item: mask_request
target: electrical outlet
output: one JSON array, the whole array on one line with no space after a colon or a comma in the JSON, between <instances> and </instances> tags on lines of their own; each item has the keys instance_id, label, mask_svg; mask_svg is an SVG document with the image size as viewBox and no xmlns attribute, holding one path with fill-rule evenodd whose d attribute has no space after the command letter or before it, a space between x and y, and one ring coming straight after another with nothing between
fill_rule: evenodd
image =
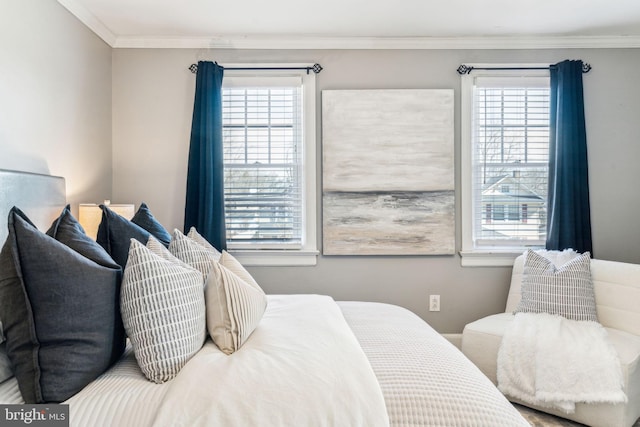
<instances>
[{"instance_id":1,"label":"electrical outlet","mask_svg":"<svg viewBox=\"0 0 640 427\"><path fill-rule=\"evenodd\" d=\"M440 311L440 295L430 295L429 298L429 311Z\"/></svg>"}]
</instances>

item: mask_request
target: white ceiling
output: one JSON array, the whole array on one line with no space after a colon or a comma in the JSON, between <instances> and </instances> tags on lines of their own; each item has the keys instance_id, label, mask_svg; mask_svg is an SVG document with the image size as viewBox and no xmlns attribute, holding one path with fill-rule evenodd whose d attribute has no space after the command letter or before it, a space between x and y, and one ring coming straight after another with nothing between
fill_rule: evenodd
<instances>
[{"instance_id":1,"label":"white ceiling","mask_svg":"<svg viewBox=\"0 0 640 427\"><path fill-rule=\"evenodd\" d=\"M314 0L230 0L225 2L208 0L57 0L113 47L320 48L377 48L558 47L640 47L640 0Z\"/></svg>"}]
</instances>

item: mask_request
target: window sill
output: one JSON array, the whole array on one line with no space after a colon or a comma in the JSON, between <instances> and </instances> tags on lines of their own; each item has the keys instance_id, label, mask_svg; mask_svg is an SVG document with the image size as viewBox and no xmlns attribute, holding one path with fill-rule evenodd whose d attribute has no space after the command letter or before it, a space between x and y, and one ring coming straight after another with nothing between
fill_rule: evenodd
<instances>
[{"instance_id":1,"label":"window sill","mask_svg":"<svg viewBox=\"0 0 640 427\"><path fill-rule=\"evenodd\" d=\"M520 250L516 249L506 250L497 250L473 251L460 251L459 253L461 257L461 266L466 267L490 267L513 266L515 258L522 254L525 249Z\"/></svg>"},{"instance_id":2,"label":"window sill","mask_svg":"<svg viewBox=\"0 0 640 427\"><path fill-rule=\"evenodd\" d=\"M301 250L296 251L288 250L230 250L229 252L244 266L315 266L317 262L318 251L312 250Z\"/></svg>"}]
</instances>

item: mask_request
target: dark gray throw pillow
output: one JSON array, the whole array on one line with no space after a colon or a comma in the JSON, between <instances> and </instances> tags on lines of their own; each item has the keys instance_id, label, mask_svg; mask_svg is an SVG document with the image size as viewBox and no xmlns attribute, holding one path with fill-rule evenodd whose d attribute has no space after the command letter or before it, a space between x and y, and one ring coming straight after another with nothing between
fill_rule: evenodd
<instances>
[{"instance_id":1,"label":"dark gray throw pillow","mask_svg":"<svg viewBox=\"0 0 640 427\"><path fill-rule=\"evenodd\" d=\"M87 258L104 267L123 270L99 244L87 235L81 225L71 213L69 204L62 211L59 217L52 223L51 227L47 230L46 234L54 238ZM121 344L113 346L112 363L115 363L119 359L123 352L126 338L124 327L120 313L120 290L122 274L118 274L116 288L114 295L116 301L113 302L115 321L113 344Z\"/></svg>"},{"instance_id":2,"label":"dark gray throw pillow","mask_svg":"<svg viewBox=\"0 0 640 427\"><path fill-rule=\"evenodd\" d=\"M7 343L7 350L23 399L28 403L61 402L71 397L111 366L115 354L123 350L124 340L116 342L114 329L119 317L115 305L121 270L117 265L100 265L53 238L39 231L21 211L14 207L9 214L9 236L0 254L0 299L3 303L2 320Z\"/></svg>"},{"instance_id":3,"label":"dark gray throw pillow","mask_svg":"<svg viewBox=\"0 0 640 427\"><path fill-rule=\"evenodd\" d=\"M106 250L87 235L81 225L77 220L70 212L70 205L67 205L62 211L59 217L55 220L47 231L46 234L54 238L79 253L101 265L113 267L117 265L114 260L110 257Z\"/></svg>"},{"instance_id":4,"label":"dark gray throw pillow","mask_svg":"<svg viewBox=\"0 0 640 427\"><path fill-rule=\"evenodd\" d=\"M130 244L130 239L133 238L144 244L149 240L150 233L141 227L116 213L104 205L99 205L103 212L101 222L98 228L96 241L104 248L115 261L124 270L127 261Z\"/></svg>"},{"instance_id":5,"label":"dark gray throw pillow","mask_svg":"<svg viewBox=\"0 0 640 427\"><path fill-rule=\"evenodd\" d=\"M171 240L171 236L167 230L158 222L152 214L146 203L142 202L140 206L131 221L147 231L152 235L166 247L168 247Z\"/></svg>"}]
</instances>

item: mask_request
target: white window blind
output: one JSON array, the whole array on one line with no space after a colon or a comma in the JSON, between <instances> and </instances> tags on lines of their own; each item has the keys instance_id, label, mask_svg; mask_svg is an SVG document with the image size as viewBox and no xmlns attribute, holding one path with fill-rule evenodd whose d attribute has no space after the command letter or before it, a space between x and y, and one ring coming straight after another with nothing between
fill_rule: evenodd
<instances>
[{"instance_id":1,"label":"white window blind","mask_svg":"<svg viewBox=\"0 0 640 427\"><path fill-rule=\"evenodd\" d=\"M473 81L471 146L472 175L471 173L472 235L474 248L543 246L546 239L549 128L549 77L519 77L499 75L477 77Z\"/></svg>"},{"instance_id":2,"label":"white window blind","mask_svg":"<svg viewBox=\"0 0 640 427\"><path fill-rule=\"evenodd\" d=\"M265 249L274 248L284 248L299 249L303 242L303 196L302 143L303 139L302 100L302 81L290 78L268 82L243 80L239 83L230 78L223 89L223 129L225 184L225 199L227 238L230 247Z\"/></svg>"}]
</instances>

